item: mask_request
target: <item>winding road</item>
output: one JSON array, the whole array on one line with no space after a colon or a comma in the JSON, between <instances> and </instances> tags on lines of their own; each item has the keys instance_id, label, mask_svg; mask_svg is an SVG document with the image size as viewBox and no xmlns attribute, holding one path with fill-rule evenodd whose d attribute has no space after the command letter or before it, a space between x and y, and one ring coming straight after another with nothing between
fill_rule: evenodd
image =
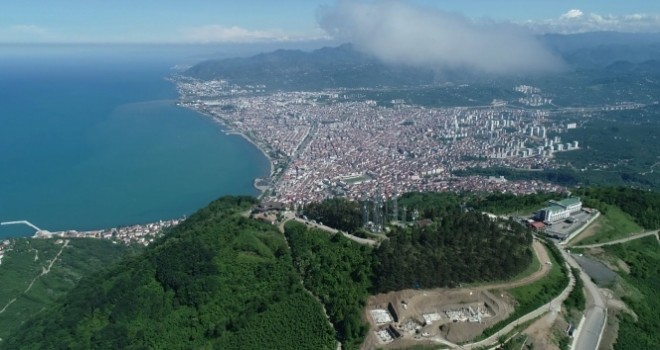
<instances>
[{"instance_id":1,"label":"winding road","mask_svg":"<svg viewBox=\"0 0 660 350\"><path fill-rule=\"evenodd\" d=\"M538 270L531 274L523 278L513 281L495 284L480 286L470 289L479 290L510 289L533 283L543 278L551 269L551 265L545 263L550 260L547 251L543 245L535 239L532 244L535 256L540 261L540 266Z\"/></svg>"},{"instance_id":2,"label":"winding road","mask_svg":"<svg viewBox=\"0 0 660 350\"><path fill-rule=\"evenodd\" d=\"M574 350L593 350L598 349L607 320L607 311L606 304L598 288L591 279L580 267L573 257L565 251L560 249L565 259L571 266L580 270L580 277L589 296L587 299L587 307L583 318L574 334L573 343L571 348ZM572 248L595 248L605 246L620 244L654 235L660 243L659 231L655 230L638 234L625 238L597 244L575 246Z\"/></svg>"},{"instance_id":3,"label":"winding road","mask_svg":"<svg viewBox=\"0 0 660 350\"><path fill-rule=\"evenodd\" d=\"M588 294L587 303L584 317L574 334L572 350L595 350L599 347L603 329L606 323L607 317L607 310L605 302L598 287L594 284L590 277L584 272L570 254L563 250L560 250L564 258L571 267L581 270L579 276L583 283L585 289Z\"/></svg>"}]
</instances>

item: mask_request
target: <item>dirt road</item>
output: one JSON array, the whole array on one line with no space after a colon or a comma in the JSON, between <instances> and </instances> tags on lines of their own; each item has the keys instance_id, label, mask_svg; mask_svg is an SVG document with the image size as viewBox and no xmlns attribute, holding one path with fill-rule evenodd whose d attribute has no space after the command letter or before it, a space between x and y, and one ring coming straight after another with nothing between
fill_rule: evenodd
<instances>
[{"instance_id":1,"label":"dirt road","mask_svg":"<svg viewBox=\"0 0 660 350\"><path fill-rule=\"evenodd\" d=\"M42 267L42 272L34 278L28 286L23 292L22 294L26 294L31 289L34 284L40 277L45 275L49 273L52 267L65 248L68 244L70 240L66 240L59 251L47 267ZM16 298L11 300L0 310L0 314L4 313L9 306L17 300Z\"/></svg>"},{"instance_id":2,"label":"dirt road","mask_svg":"<svg viewBox=\"0 0 660 350\"><path fill-rule=\"evenodd\" d=\"M355 242L363 245L376 246L378 245L378 242L374 240L358 237L335 229L327 226L309 221L298 217L294 213L286 211L283 215L284 219L282 224L282 228L286 221L290 220L294 220L304 224L310 227L323 230L329 232L333 234L340 233L347 238Z\"/></svg>"},{"instance_id":3,"label":"dirt road","mask_svg":"<svg viewBox=\"0 0 660 350\"><path fill-rule=\"evenodd\" d=\"M654 231L650 231L638 234L625 238L611 241L597 244L585 245L580 245L574 246L571 248L593 248L624 243L630 241L650 236L655 235L660 243L660 238L658 235L660 231L656 230Z\"/></svg>"},{"instance_id":4,"label":"dirt road","mask_svg":"<svg viewBox=\"0 0 660 350\"><path fill-rule=\"evenodd\" d=\"M551 266L545 263L550 260L548 253L544 246L536 240L534 240L532 246L533 250L541 265L539 269L532 274L521 279L513 281L502 283L480 286L479 286L474 289L481 290L508 289L530 284L541 279L551 270Z\"/></svg>"}]
</instances>

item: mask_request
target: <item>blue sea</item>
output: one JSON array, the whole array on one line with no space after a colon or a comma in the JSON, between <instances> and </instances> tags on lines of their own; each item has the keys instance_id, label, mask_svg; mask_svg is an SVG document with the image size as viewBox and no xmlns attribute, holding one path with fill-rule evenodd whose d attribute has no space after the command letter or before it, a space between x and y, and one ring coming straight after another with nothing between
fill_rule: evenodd
<instances>
[{"instance_id":1,"label":"blue sea","mask_svg":"<svg viewBox=\"0 0 660 350\"><path fill-rule=\"evenodd\" d=\"M174 84L163 79L172 73L170 67L181 59L181 54L169 56L160 51L147 53L123 48L86 48L81 50L69 48L17 48L13 54L0 56L0 221L27 220L43 229L53 231L69 229L86 230L149 222L188 215L220 196L232 194L257 195L252 179L269 174L269 163L260 151L239 136L224 134L221 126L201 114L176 106L177 93ZM31 235L34 231L20 226L1 226L0 237Z\"/></svg>"}]
</instances>

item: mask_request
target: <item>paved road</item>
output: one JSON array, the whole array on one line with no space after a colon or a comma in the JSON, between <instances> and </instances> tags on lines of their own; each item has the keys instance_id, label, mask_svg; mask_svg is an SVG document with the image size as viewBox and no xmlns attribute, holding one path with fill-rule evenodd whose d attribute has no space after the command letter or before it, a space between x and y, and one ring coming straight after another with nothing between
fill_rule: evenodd
<instances>
[{"instance_id":1,"label":"paved road","mask_svg":"<svg viewBox=\"0 0 660 350\"><path fill-rule=\"evenodd\" d=\"M582 280L585 289L590 296L587 300L588 301L584 320L580 325L574 334L572 350L597 350L601 339L601 333L604 327L606 320L607 311L605 302L602 297L598 288L581 268L572 256L561 249L564 258L571 267L580 269L580 273L578 277Z\"/></svg>"},{"instance_id":2,"label":"paved road","mask_svg":"<svg viewBox=\"0 0 660 350\"><path fill-rule=\"evenodd\" d=\"M594 307L588 309L583 323L581 324L580 329L576 330L580 334L574 334L573 350L596 350L600 344L601 337L601 333L604 327L606 320L606 316L607 310L602 308Z\"/></svg>"},{"instance_id":3,"label":"paved road","mask_svg":"<svg viewBox=\"0 0 660 350\"><path fill-rule=\"evenodd\" d=\"M584 319L580 324L574 335L572 347L573 350L595 350L599 347L605 325L607 321L607 311L606 304L598 288L591 279L580 267L573 257L563 250L561 250L567 262L573 267L580 269L580 277L583 282L585 289L590 296L587 306ZM654 235L660 242L660 237L658 237L658 230L647 232L616 240L597 244L574 246L574 248L592 248L605 246L619 244Z\"/></svg>"},{"instance_id":4,"label":"paved road","mask_svg":"<svg viewBox=\"0 0 660 350\"><path fill-rule=\"evenodd\" d=\"M657 237L660 231L656 230L654 231L650 231L638 234L625 238L611 241L597 244L585 245L581 245L573 246L573 248L593 248L624 243L633 240L639 239L650 236L655 235L660 242L660 237Z\"/></svg>"}]
</instances>

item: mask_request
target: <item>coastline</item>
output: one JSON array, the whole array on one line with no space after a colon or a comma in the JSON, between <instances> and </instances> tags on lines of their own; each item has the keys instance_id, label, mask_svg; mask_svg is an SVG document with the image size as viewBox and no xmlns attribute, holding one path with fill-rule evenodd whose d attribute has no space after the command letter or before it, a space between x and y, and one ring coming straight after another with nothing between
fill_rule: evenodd
<instances>
[{"instance_id":1,"label":"coastline","mask_svg":"<svg viewBox=\"0 0 660 350\"><path fill-rule=\"evenodd\" d=\"M274 160L268 153L259 143L248 136L244 133L236 130L229 125L225 120L218 116L214 115L203 109L195 108L184 104L182 99L176 100L176 105L183 108L189 109L209 118L214 122L220 125L223 129L222 131L227 135L235 135L242 138L254 146L258 150L259 150L268 161L269 165L269 172L265 179L272 180L274 173L275 165ZM270 186L266 189L256 185L258 179L263 179L258 177L253 180L253 187L260 192L259 197L261 197L267 190Z\"/></svg>"},{"instance_id":2,"label":"coastline","mask_svg":"<svg viewBox=\"0 0 660 350\"><path fill-rule=\"evenodd\" d=\"M14 235L0 238L0 244L4 241L12 241L18 239L26 239L77 238L90 238L111 240L116 243L122 243L127 245L135 243L147 246L160 236L166 229L174 227L187 219L186 215L179 218L145 223L125 225L107 228L91 230L77 230L73 229L57 231L51 231L40 229L31 235Z\"/></svg>"},{"instance_id":3,"label":"coastline","mask_svg":"<svg viewBox=\"0 0 660 350\"><path fill-rule=\"evenodd\" d=\"M255 141L243 133L236 131L230 130L224 132L228 135L236 135L241 137L256 147L264 156L264 157L268 159L270 167L268 177L272 177L274 172L274 160L266 151L266 150ZM217 121L226 127L226 123L219 118L212 117Z\"/></svg>"}]
</instances>

